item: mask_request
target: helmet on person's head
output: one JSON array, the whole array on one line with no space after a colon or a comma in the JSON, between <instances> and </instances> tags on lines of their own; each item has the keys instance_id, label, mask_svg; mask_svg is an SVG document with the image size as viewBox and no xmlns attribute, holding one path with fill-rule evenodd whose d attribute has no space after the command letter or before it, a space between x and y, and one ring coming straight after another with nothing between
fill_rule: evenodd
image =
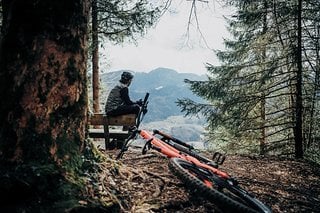
<instances>
[{"instance_id":1,"label":"helmet on person's head","mask_svg":"<svg viewBox=\"0 0 320 213\"><path fill-rule=\"evenodd\" d=\"M124 71L121 75L121 77L120 82L123 83L128 83L132 78L133 80L134 75L129 72Z\"/></svg>"}]
</instances>

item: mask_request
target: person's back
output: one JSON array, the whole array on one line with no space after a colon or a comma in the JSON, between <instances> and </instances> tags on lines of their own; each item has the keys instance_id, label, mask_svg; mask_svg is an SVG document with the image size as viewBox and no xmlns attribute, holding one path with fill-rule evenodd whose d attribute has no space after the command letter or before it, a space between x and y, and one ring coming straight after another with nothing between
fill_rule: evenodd
<instances>
[{"instance_id":1,"label":"person's back","mask_svg":"<svg viewBox=\"0 0 320 213\"><path fill-rule=\"evenodd\" d=\"M115 86L110 92L105 106L105 111L107 115L114 116L126 114L138 114L140 109L139 104L139 100L138 102L134 102L130 100L129 94L129 90L128 88L133 78L132 74L128 72L123 72L121 76L120 83L120 84Z\"/></svg>"},{"instance_id":2,"label":"person's back","mask_svg":"<svg viewBox=\"0 0 320 213\"><path fill-rule=\"evenodd\" d=\"M122 100L120 92L123 87L122 85L116 85L110 92L108 97L106 105L106 110L105 108L107 115L108 113L109 112L115 110L115 109L124 104L123 100Z\"/></svg>"}]
</instances>

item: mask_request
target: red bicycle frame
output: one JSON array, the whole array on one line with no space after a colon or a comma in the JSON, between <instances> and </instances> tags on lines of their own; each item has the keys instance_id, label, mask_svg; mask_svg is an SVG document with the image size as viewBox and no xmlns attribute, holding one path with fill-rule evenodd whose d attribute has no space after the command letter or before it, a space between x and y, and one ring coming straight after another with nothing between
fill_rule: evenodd
<instances>
[{"instance_id":1,"label":"red bicycle frame","mask_svg":"<svg viewBox=\"0 0 320 213\"><path fill-rule=\"evenodd\" d=\"M164 142L160 139L156 137L152 134L149 132L145 130L139 130L139 133L142 138L150 142L152 146L152 148L158 151L168 157L171 158L175 157L184 159L196 165L196 166L204 168L222 177L227 179L231 177L228 174L217 169L200 161L194 157L191 156L180 152L180 151L169 145Z\"/></svg>"}]
</instances>

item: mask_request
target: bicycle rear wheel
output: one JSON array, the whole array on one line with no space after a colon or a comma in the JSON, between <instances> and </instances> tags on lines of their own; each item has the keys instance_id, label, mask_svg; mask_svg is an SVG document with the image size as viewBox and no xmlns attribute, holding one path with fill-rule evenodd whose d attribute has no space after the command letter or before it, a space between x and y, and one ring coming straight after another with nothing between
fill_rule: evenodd
<instances>
[{"instance_id":1,"label":"bicycle rear wheel","mask_svg":"<svg viewBox=\"0 0 320 213\"><path fill-rule=\"evenodd\" d=\"M220 177L205 169L199 167L189 162L179 158L172 158L169 163L169 167L173 172L176 175L185 183L189 190L203 197L213 201L218 207L222 209L226 212L271 212L270 209L263 204L258 200L244 190L239 187L234 185L226 180Z\"/></svg>"}]
</instances>

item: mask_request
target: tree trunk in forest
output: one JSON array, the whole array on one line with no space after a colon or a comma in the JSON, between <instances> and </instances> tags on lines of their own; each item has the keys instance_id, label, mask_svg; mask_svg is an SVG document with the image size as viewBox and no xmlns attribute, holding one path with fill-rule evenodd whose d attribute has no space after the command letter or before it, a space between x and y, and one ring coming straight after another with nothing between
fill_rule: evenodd
<instances>
[{"instance_id":1,"label":"tree trunk in forest","mask_svg":"<svg viewBox=\"0 0 320 213\"><path fill-rule=\"evenodd\" d=\"M100 102L99 93L100 88L99 67L99 50L98 29L98 9L97 0L93 0L92 3L92 80L93 100L93 112L95 113L99 113L100 111Z\"/></svg>"},{"instance_id":2,"label":"tree trunk in forest","mask_svg":"<svg viewBox=\"0 0 320 213\"><path fill-rule=\"evenodd\" d=\"M311 100L310 117L310 122L306 125L308 125L305 150L307 150L316 142L315 137L316 139L315 126L315 122L317 121L316 114L316 108L317 98L320 86L320 36L320 26L316 26L315 32L316 31L315 50L316 59L314 72L315 72L314 82L314 86Z\"/></svg>"},{"instance_id":3,"label":"tree trunk in forest","mask_svg":"<svg viewBox=\"0 0 320 213\"><path fill-rule=\"evenodd\" d=\"M261 121L261 129L260 148L260 155L265 155L266 153L266 99L265 90L264 88L266 83L265 83L264 79L263 82L261 83L263 90L261 93L260 109ZM266 12L263 18L263 29L262 33L265 34L267 33L268 29L267 17L268 11L268 5L267 1L264 1L264 8ZM266 47L264 45L261 49L261 58L262 70L265 71L266 69L266 65L265 67L266 61L266 57L267 59L266 52ZM263 76L261 76L261 79L263 79Z\"/></svg>"},{"instance_id":4,"label":"tree trunk in forest","mask_svg":"<svg viewBox=\"0 0 320 213\"><path fill-rule=\"evenodd\" d=\"M261 122L261 130L260 147L260 155L265 155L266 153L266 126L265 128L266 120L265 106L266 104L265 99L265 95L263 92L262 95L260 104Z\"/></svg>"},{"instance_id":5,"label":"tree trunk in forest","mask_svg":"<svg viewBox=\"0 0 320 213\"><path fill-rule=\"evenodd\" d=\"M67 190L60 188L62 179L76 171L81 166L81 155L85 139L87 104L86 73L87 51L87 33L89 4L87 0L64 1L58 0L48 0L32 1L18 0L14 1L3 0L6 17L4 18L6 29L2 40L0 64L0 95L1 99L0 112L0 168L2 176L0 178L0 195L8 200L12 199L16 202L26 202L31 194L45 193L38 197L52 196L52 203L59 199L63 202L64 197L55 196L51 193ZM9 184L5 185L4 179L6 174L9 178L5 181L13 181ZM31 205L40 205L41 199ZM23 169L21 176L17 173ZM22 196L19 201L18 196ZM2 199L2 204L6 202Z\"/></svg>"},{"instance_id":6,"label":"tree trunk in forest","mask_svg":"<svg viewBox=\"0 0 320 213\"><path fill-rule=\"evenodd\" d=\"M301 25L302 21L301 15L302 11L302 0L298 0L297 17L298 32L297 33L297 49L296 53L297 61L297 73L296 80L297 78L296 87L296 105L295 110L296 108L295 123L295 131L294 129L295 137L295 157L298 158L302 158L303 156L303 143L302 112L303 105L302 100L302 23Z\"/></svg>"}]
</instances>

